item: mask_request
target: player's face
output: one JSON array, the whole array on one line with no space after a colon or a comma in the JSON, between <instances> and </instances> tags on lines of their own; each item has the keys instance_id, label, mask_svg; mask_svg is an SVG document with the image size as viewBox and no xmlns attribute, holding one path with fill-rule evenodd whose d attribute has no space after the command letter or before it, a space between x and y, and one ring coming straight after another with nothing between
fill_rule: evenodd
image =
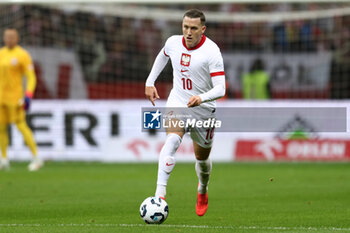
<instances>
[{"instance_id":1,"label":"player's face","mask_svg":"<svg viewBox=\"0 0 350 233\"><path fill-rule=\"evenodd\" d=\"M5 30L4 35L4 42L7 47L11 49L12 48L18 44L18 32L16 30L12 29L7 29L9 30Z\"/></svg>"},{"instance_id":2,"label":"player's face","mask_svg":"<svg viewBox=\"0 0 350 233\"><path fill-rule=\"evenodd\" d=\"M188 48L192 48L196 46L200 41L204 32L205 32L206 26L202 25L200 19L201 18L190 18L186 16L185 16L183 20L182 26L183 34L185 39L186 45Z\"/></svg>"}]
</instances>

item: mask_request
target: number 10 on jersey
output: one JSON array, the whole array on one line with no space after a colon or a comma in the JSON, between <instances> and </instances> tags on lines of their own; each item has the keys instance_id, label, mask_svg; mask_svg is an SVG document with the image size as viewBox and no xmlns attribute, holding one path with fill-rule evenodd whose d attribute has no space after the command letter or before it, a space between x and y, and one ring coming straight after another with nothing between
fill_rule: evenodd
<instances>
[{"instance_id":1,"label":"number 10 on jersey","mask_svg":"<svg viewBox=\"0 0 350 233\"><path fill-rule=\"evenodd\" d=\"M181 78L181 79L183 83L183 89L186 90L191 90L192 88L192 83L191 79L187 78L183 78L185 77Z\"/></svg>"}]
</instances>

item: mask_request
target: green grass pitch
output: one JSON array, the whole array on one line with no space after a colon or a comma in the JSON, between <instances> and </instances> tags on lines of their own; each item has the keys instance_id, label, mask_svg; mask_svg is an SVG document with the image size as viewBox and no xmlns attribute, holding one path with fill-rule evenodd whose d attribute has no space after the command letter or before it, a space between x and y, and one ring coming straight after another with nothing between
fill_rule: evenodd
<instances>
[{"instance_id":1,"label":"green grass pitch","mask_svg":"<svg viewBox=\"0 0 350 233\"><path fill-rule=\"evenodd\" d=\"M209 192L209 209L204 217L197 217L194 209L196 198L197 179L193 164L177 164L169 181L167 200L169 207L169 218L160 226L144 224L139 215L139 206L145 198L154 195L157 170L157 164L113 164L91 163L58 163L50 162L41 170L34 173L28 172L24 163L12 163L10 171L0 171L0 232L138 232L209 232L318 232L350 232L350 163L214 163Z\"/></svg>"}]
</instances>

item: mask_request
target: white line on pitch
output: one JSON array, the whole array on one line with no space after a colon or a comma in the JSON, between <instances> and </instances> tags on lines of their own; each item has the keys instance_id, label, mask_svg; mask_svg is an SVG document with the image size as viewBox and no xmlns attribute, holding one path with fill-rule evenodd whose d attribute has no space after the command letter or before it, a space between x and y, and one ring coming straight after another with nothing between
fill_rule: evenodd
<instances>
[{"instance_id":1,"label":"white line on pitch","mask_svg":"<svg viewBox=\"0 0 350 233\"><path fill-rule=\"evenodd\" d=\"M21 224L16 223L12 224L0 224L0 227L46 227L50 226L59 227L151 227L174 228L186 228L209 229L234 229L257 230L292 230L315 231L325 230L334 231L350 231L350 228L328 227L284 227L280 226L276 227L252 226L219 226L197 225L166 225L168 224L161 225L157 225L135 224L86 224L82 223L80 224L76 223L66 224Z\"/></svg>"}]
</instances>

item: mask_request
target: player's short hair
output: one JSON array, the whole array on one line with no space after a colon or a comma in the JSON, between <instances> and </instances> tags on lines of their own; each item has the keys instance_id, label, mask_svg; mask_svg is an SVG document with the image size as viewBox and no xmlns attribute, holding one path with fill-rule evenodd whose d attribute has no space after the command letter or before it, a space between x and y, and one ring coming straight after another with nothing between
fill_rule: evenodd
<instances>
[{"instance_id":1,"label":"player's short hair","mask_svg":"<svg viewBox=\"0 0 350 233\"><path fill-rule=\"evenodd\" d=\"M196 9L191 9L187 11L186 11L183 17L183 18L187 16L187 17L192 18L200 18L201 24L204 25L205 25L206 20L205 17L204 13L200 10Z\"/></svg>"},{"instance_id":2,"label":"player's short hair","mask_svg":"<svg viewBox=\"0 0 350 233\"><path fill-rule=\"evenodd\" d=\"M18 32L17 28L13 27L8 27L4 29L3 32L4 34L6 30L7 31L15 31L19 37L19 30Z\"/></svg>"},{"instance_id":3,"label":"player's short hair","mask_svg":"<svg viewBox=\"0 0 350 233\"><path fill-rule=\"evenodd\" d=\"M4 31L11 30L13 30L18 32L17 28L13 27L8 27L4 29Z\"/></svg>"}]
</instances>

